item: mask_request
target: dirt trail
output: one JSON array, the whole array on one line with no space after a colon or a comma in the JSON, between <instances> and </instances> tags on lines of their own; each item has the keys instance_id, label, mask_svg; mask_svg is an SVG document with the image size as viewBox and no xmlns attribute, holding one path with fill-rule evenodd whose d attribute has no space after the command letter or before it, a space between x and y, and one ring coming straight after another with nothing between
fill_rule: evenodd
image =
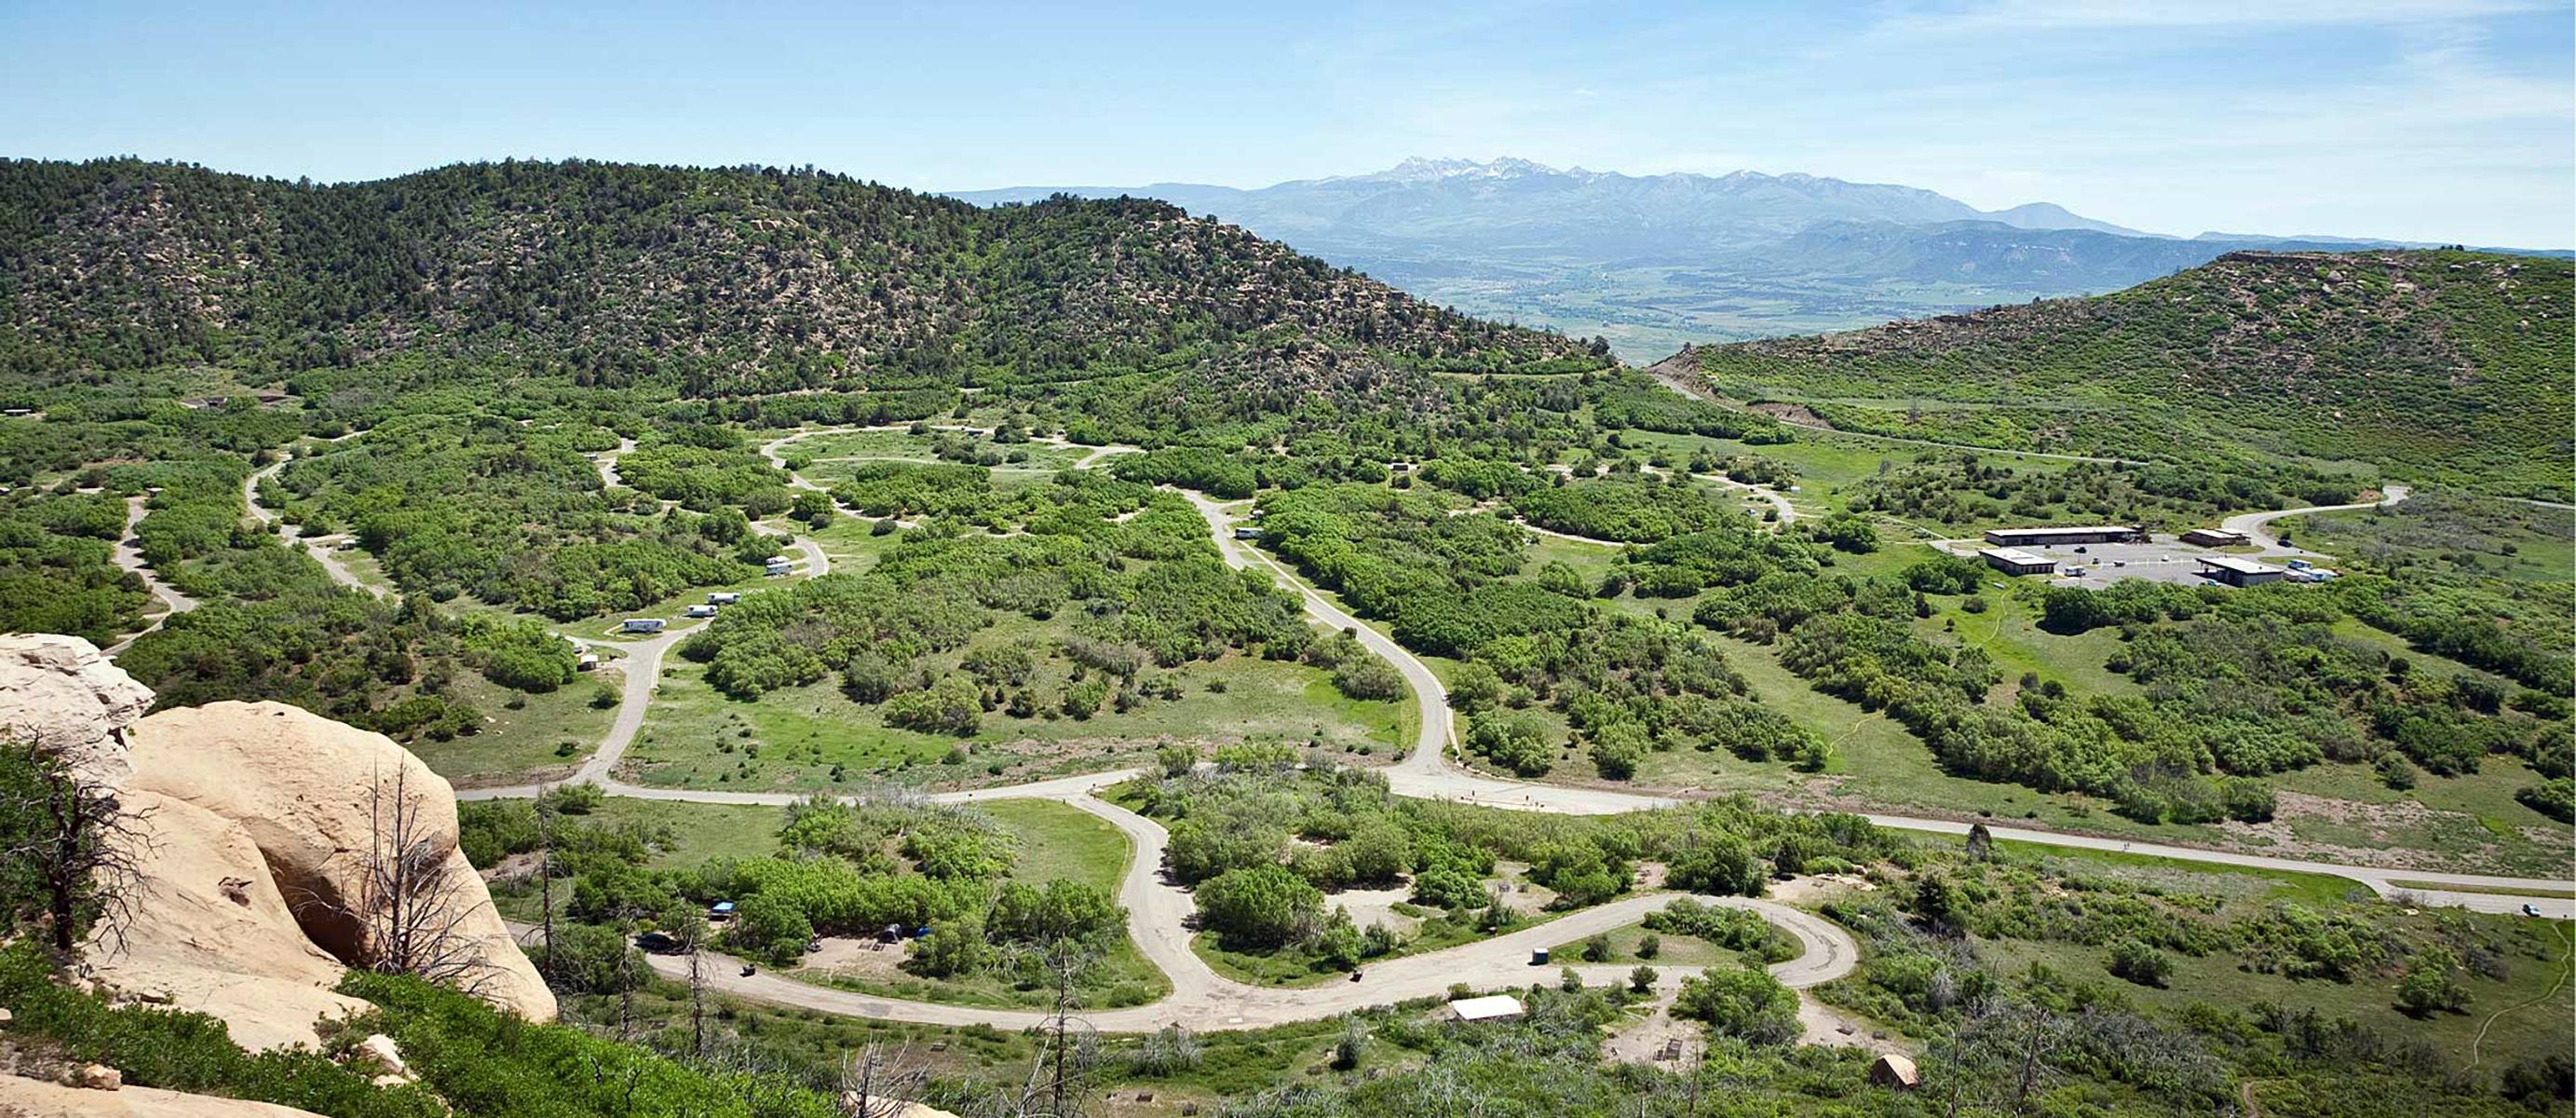
<instances>
[{"instance_id":1,"label":"dirt trail","mask_svg":"<svg viewBox=\"0 0 2576 1118\"><path fill-rule=\"evenodd\" d=\"M142 576L151 595L161 603L161 608L146 626L102 650L104 655L113 658L132 646L140 637L159 630L172 615L196 609L198 602L166 583L142 558L140 541L135 534L136 527L146 514L147 497L142 494L126 497L127 515L125 526L113 552L114 561L119 567Z\"/></svg>"}]
</instances>

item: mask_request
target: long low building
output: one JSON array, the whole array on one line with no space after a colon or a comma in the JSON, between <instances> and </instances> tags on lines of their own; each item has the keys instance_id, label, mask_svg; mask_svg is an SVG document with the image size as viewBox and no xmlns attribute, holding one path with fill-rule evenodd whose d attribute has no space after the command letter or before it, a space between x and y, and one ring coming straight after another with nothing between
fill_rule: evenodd
<instances>
[{"instance_id":1,"label":"long low building","mask_svg":"<svg viewBox=\"0 0 2576 1118\"><path fill-rule=\"evenodd\" d=\"M2079 526L1994 529L1983 533L1985 542L2005 548L2097 543L2145 542L2148 537L2142 529L2124 526Z\"/></svg>"},{"instance_id":2,"label":"long low building","mask_svg":"<svg viewBox=\"0 0 2576 1118\"><path fill-rule=\"evenodd\" d=\"M1979 550L1978 554L1988 565L2009 575L2046 574L2055 571L2057 560L2011 547L1996 547Z\"/></svg>"},{"instance_id":3,"label":"long low building","mask_svg":"<svg viewBox=\"0 0 2576 1118\"><path fill-rule=\"evenodd\" d=\"M2218 547L2242 545L2251 542L2246 533L2224 529L2196 528L2184 533L2180 538L2185 543L2207 547Z\"/></svg>"},{"instance_id":4,"label":"long low building","mask_svg":"<svg viewBox=\"0 0 2576 1118\"><path fill-rule=\"evenodd\" d=\"M2249 586L2281 579L2289 572L2284 568L2234 556L2201 557L2202 574L2217 581L2236 586Z\"/></svg>"},{"instance_id":5,"label":"long low building","mask_svg":"<svg viewBox=\"0 0 2576 1118\"><path fill-rule=\"evenodd\" d=\"M1520 1020L1526 1013L1520 1000L1509 995L1495 995L1454 1000L1448 1006L1454 1021L1471 1023Z\"/></svg>"}]
</instances>

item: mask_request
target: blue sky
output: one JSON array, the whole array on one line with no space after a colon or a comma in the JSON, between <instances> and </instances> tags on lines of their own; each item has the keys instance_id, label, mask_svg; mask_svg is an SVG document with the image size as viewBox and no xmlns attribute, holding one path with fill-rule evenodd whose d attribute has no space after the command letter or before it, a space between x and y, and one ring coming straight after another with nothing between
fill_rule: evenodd
<instances>
[{"instance_id":1,"label":"blue sky","mask_svg":"<svg viewBox=\"0 0 2576 1118\"><path fill-rule=\"evenodd\" d=\"M1928 187L1988 208L2040 200L2155 232L2319 233L2554 247L2576 244L2576 19L2570 4L2489 0L1969 0L1937 4L1666 3L1152 4L129 4L0 2L0 156L135 154L284 177L373 178L463 159L570 156L708 164L810 164L922 189L1195 181L1241 186L1378 169L1411 155L1521 158L1628 172L1794 171Z\"/></svg>"}]
</instances>

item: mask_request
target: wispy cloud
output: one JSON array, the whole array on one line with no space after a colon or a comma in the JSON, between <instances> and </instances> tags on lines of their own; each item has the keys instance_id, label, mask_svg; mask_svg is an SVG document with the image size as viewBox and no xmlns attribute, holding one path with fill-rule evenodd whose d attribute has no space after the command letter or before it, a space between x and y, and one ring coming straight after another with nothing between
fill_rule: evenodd
<instances>
[{"instance_id":1,"label":"wispy cloud","mask_svg":"<svg viewBox=\"0 0 2576 1118\"><path fill-rule=\"evenodd\" d=\"M2002 31L2165 29L2238 29L2310 26L2389 26L2469 20L2540 10L2555 6L2522 0L2164 0L2155 4L2133 0L1992 0L1953 7L1902 9L1880 24L1882 33L1955 34Z\"/></svg>"}]
</instances>

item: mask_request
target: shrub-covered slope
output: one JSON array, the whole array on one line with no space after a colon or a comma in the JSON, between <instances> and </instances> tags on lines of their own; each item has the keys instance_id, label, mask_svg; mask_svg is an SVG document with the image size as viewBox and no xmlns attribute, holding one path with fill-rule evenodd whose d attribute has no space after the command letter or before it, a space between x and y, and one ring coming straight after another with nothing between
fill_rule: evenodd
<instances>
[{"instance_id":1,"label":"shrub-covered slope","mask_svg":"<svg viewBox=\"0 0 2576 1118\"><path fill-rule=\"evenodd\" d=\"M2570 489L2571 423L2576 423L2570 261L2453 251L2232 254L2206 265L2102 297L2048 301L1830 335L1751 342L1700 349L1703 368L1720 390L1745 399L1800 402L1837 427L2021 449L2046 449L2165 459L2245 452L2368 462L2401 477L2448 481L2516 495L2563 496Z\"/></svg>"},{"instance_id":2,"label":"shrub-covered slope","mask_svg":"<svg viewBox=\"0 0 2576 1118\"><path fill-rule=\"evenodd\" d=\"M692 395L1041 376L1240 352L1264 333L1323 342L1401 362L1492 367L1592 355L1575 340L1470 320L1244 232L1154 201L1058 199L992 210L809 170L684 168L581 162L462 164L371 183L323 186L223 174L181 164L0 161L0 372L53 378L194 362L289 371L420 350L573 371L606 383L677 376Z\"/></svg>"}]
</instances>

